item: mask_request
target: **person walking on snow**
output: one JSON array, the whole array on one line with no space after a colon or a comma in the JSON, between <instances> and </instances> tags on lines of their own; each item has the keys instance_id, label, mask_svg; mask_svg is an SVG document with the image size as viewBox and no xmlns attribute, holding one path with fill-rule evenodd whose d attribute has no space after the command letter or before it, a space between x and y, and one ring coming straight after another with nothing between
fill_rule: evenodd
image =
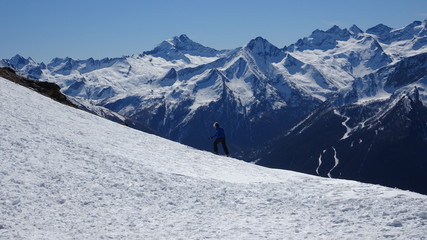
<instances>
[{"instance_id":1,"label":"person walking on snow","mask_svg":"<svg viewBox=\"0 0 427 240\"><path fill-rule=\"evenodd\" d=\"M228 147L227 149L225 135L224 129L220 126L218 122L213 123L213 127L217 130L216 131L215 135L211 136L210 139L216 138L213 144L213 150L215 154L218 154L218 144L221 143L225 152L226 156L229 156Z\"/></svg>"}]
</instances>

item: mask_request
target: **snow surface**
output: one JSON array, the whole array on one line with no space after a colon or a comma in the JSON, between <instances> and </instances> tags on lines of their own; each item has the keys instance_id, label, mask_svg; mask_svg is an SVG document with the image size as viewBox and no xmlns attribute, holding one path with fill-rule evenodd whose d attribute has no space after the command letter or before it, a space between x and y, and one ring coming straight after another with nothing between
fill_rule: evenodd
<instances>
[{"instance_id":1,"label":"snow surface","mask_svg":"<svg viewBox=\"0 0 427 240\"><path fill-rule=\"evenodd\" d=\"M193 149L186 146L134 130L79 110L62 105L27 89L0 78L0 239L209 239L381 239L424 239L427 234L427 196L405 191L351 181L322 178L288 171L271 169Z\"/></svg>"}]
</instances>

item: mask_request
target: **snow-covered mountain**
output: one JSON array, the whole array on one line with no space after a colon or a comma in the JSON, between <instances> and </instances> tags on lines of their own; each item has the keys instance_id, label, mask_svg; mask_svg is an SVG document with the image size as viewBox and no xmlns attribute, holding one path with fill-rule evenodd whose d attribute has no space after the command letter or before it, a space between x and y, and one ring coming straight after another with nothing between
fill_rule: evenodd
<instances>
[{"instance_id":1,"label":"snow-covered mountain","mask_svg":"<svg viewBox=\"0 0 427 240\"><path fill-rule=\"evenodd\" d=\"M227 52L226 50L220 51L202 45L193 41L184 34L183 35L164 41L151 51L144 52L141 56L148 55L160 57L169 61L179 60L183 60L189 63L197 61L201 63L206 62L204 61L211 62L210 58L217 58L218 56ZM199 57L203 58L194 58L194 56Z\"/></svg>"},{"instance_id":2,"label":"snow-covered mountain","mask_svg":"<svg viewBox=\"0 0 427 240\"><path fill-rule=\"evenodd\" d=\"M1 163L0 178L0 237L6 239L204 239L210 238L219 239L304 239L308 238L325 239L357 238L364 239L424 239L427 221L427 197L416 193L351 181L322 178L288 171L271 169L193 149L187 146L126 127L74 108L68 107L0 77L0 159Z\"/></svg>"},{"instance_id":3,"label":"snow-covered mountain","mask_svg":"<svg viewBox=\"0 0 427 240\"><path fill-rule=\"evenodd\" d=\"M367 33L374 35L383 46L387 54L398 60L404 57L412 56L426 51L427 41L427 34L426 25L427 21L416 21L411 24L403 28L397 29L393 29L382 24L376 26L367 30Z\"/></svg>"},{"instance_id":4,"label":"snow-covered mountain","mask_svg":"<svg viewBox=\"0 0 427 240\"><path fill-rule=\"evenodd\" d=\"M310 116L299 123L273 145L258 163L267 166L294 170L323 176L336 177L374 183L416 191L427 194L427 187L423 183L427 181L425 156L427 155L427 108L425 104L427 97L427 53L403 59L397 63L384 68L372 74L355 80L352 87L333 97L317 108Z\"/></svg>"},{"instance_id":5,"label":"snow-covered mountain","mask_svg":"<svg viewBox=\"0 0 427 240\"><path fill-rule=\"evenodd\" d=\"M261 37L251 40L245 46L230 50L216 50L196 43L184 35L164 41L151 51L119 58L96 60L92 59L82 60L56 58L47 64L36 64L19 56L3 61L3 65L10 65L25 76L57 83L70 99L89 109L107 109L135 122L132 126L145 125L164 137L201 149L210 150L212 143L206 139L213 132L212 123L218 120L225 128L232 155L247 159L265 159L266 153L275 151L274 146L293 129L303 125L302 120L314 118L328 103L332 112L339 112L342 116L346 116L341 108L358 104L361 112L368 111L375 105L375 111L391 107L400 94L409 94L416 85L420 103L426 106L425 85L422 79L426 76L422 67L417 67L427 52L426 31L426 21L417 21L403 28L395 29L380 25L369 29L365 32L355 25L346 30L336 26L326 31L316 30L308 37L299 40L294 44L280 49ZM277 156L262 163L282 161L283 157ZM335 130L342 131L342 122L336 122ZM364 124L365 119L358 123Z\"/></svg>"}]
</instances>

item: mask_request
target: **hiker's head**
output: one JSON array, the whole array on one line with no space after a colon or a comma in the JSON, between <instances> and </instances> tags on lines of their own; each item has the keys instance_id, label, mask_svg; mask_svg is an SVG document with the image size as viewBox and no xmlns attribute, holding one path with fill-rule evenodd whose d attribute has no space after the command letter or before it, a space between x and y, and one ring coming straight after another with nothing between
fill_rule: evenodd
<instances>
[{"instance_id":1,"label":"hiker's head","mask_svg":"<svg viewBox=\"0 0 427 240\"><path fill-rule=\"evenodd\" d=\"M218 128L219 127L219 123L217 122L216 121L213 125L214 128Z\"/></svg>"}]
</instances>

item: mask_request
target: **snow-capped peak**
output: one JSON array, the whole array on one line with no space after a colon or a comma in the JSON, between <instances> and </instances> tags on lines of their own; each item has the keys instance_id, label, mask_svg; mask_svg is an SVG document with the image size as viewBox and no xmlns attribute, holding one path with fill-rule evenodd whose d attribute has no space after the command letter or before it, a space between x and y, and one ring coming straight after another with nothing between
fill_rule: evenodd
<instances>
[{"instance_id":1,"label":"snow-capped peak","mask_svg":"<svg viewBox=\"0 0 427 240\"><path fill-rule=\"evenodd\" d=\"M364 32L358 27L359 26L353 25L349 28L349 32L354 35L361 34Z\"/></svg>"},{"instance_id":2,"label":"snow-capped peak","mask_svg":"<svg viewBox=\"0 0 427 240\"><path fill-rule=\"evenodd\" d=\"M25 58L18 54L13 57L9 59L0 60L0 66L3 67L10 67L14 69L19 72L20 72L20 75L33 79L37 79L41 76L42 70L46 68L46 65L43 63L36 63L31 57Z\"/></svg>"},{"instance_id":3,"label":"snow-capped peak","mask_svg":"<svg viewBox=\"0 0 427 240\"><path fill-rule=\"evenodd\" d=\"M298 40L296 44L294 44L287 48L287 50L293 51L297 50L301 51L309 49L311 50L316 49L325 50L332 49L336 47L338 41L346 41L350 39L351 33L346 29L342 29L335 25L326 31L316 29L318 30L313 31L311 35L308 37Z\"/></svg>"},{"instance_id":4,"label":"snow-capped peak","mask_svg":"<svg viewBox=\"0 0 427 240\"><path fill-rule=\"evenodd\" d=\"M426 25L427 21L422 22L420 21L414 21L414 22L405 27L401 29L396 29L391 32L392 33L394 38L398 40L405 40L412 39L415 37L425 37L427 36Z\"/></svg>"},{"instance_id":5,"label":"snow-capped peak","mask_svg":"<svg viewBox=\"0 0 427 240\"><path fill-rule=\"evenodd\" d=\"M140 55L150 55L163 58L167 60L172 60L183 59L189 61L189 59L184 54L188 54L192 56L207 57L215 57L222 52L209 47L207 47L193 41L186 35L182 34L183 35L173 37L173 38L164 41L151 51L145 52Z\"/></svg>"},{"instance_id":6,"label":"snow-capped peak","mask_svg":"<svg viewBox=\"0 0 427 240\"><path fill-rule=\"evenodd\" d=\"M336 25L334 25L334 26L327 30L325 33L333 35L336 35L340 37L348 37L349 35L349 31L346 29L342 29Z\"/></svg>"},{"instance_id":7,"label":"snow-capped peak","mask_svg":"<svg viewBox=\"0 0 427 240\"><path fill-rule=\"evenodd\" d=\"M385 35L386 34L390 33L392 30L393 29L383 24L379 24L373 27L368 29L366 32L372 34L376 35L380 37Z\"/></svg>"},{"instance_id":8,"label":"snow-capped peak","mask_svg":"<svg viewBox=\"0 0 427 240\"><path fill-rule=\"evenodd\" d=\"M275 46L265 39L261 37L257 37L249 42L244 48L245 49L250 52L254 55L265 57L274 58L271 60L275 61L279 61L285 57L285 53L280 49Z\"/></svg>"},{"instance_id":9,"label":"snow-capped peak","mask_svg":"<svg viewBox=\"0 0 427 240\"><path fill-rule=\"evenodd\" d=\"M248 48L252 50L256 47L263 46L273 46L272 44L268 42L269 41L259 36L257 37L256 38L251 40L246 46Z\"/></svg>"},{"instance_id":10,"label":"snow-capped peak","mask_svg":"<svg viewBox=\"0 0 427 240\"><path fill-rule=\"evenodd\" d=\"M426 33L425 27L426 23L424 20L424 22L418 21L414 21L414 22L405 27L397 29L393 29L387 26L380 24L374 27L367 30L367 33L373 34L377 36L381 42L388 44L404 40L408 40L425 35Z\"/></svg>"},{"instance_id":11,"label":"snow-capped peak","mask_svg":"<svg viewBox=\"0 0 427 240\"><path fill-rule=\"evenodd\" d=\"M176 46L177 45L181 43L187 43L194 44L194 40L193 42L187 35L183 34L182 35L173 37L174 38L166 41L168 41L172 43L172 44Z\"/></svg>"},{"instance_id":12,"label":"snow-capped peak","mask_svg":"<svg viewBox=\"0 0 427 240\"><path fill-rule=\"evenodd\" d=\"M30 57L26 59L20 55L18 54L17 54L9 60L9 64L10 64L15 67L15 68L20 69L27 65L36 65L37 63Z\"/></svg>"},{"instance_id":13,"label":"snow-capped peak","mask_svg":"<svg viewBox=\"0 0 427 240\"><path fill-rule=\"evenodd\" d=\"M182 35L173 37L173 38L165 40L160 44L155 49L159 48L167 50L174 49L178 50L179 49L187 49L194 48L195 46L199 47L198 44L191 40L187 35L183 34Z\"/></svg>"},{"instance_id":14,"label":"snow-capped peak","mask_svg":"<svg viewBox=\"0 0 427 240\"><path fill-rule=\"evenodd\" d=\"M402 29L409 31L419 32L420 30L425 29L425 27L427 20L423 21L425 22L419 21L415 21L404 28Z\"/></svg>"}]
</instances>

